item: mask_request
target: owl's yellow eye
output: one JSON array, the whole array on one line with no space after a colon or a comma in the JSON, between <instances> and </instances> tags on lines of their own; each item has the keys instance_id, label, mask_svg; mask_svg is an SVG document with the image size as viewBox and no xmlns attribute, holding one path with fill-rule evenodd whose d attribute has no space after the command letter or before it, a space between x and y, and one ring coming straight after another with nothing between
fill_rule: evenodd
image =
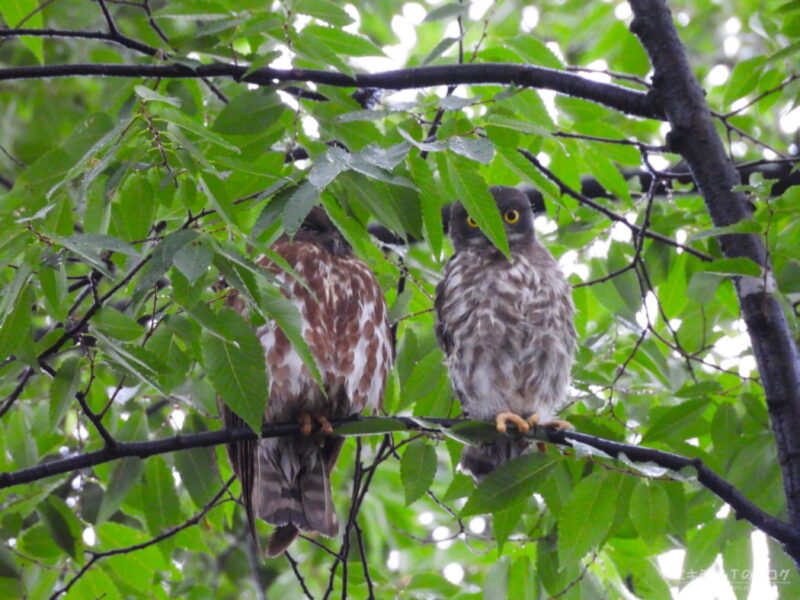
<instances>
[{"instance_id":1,"label":"owl's yellow eye","mask_svg":"<svg viewBox=\"0 0 800 600\"><path fill-rule=\"evenodd\" d=\"M506 211L503 216L505 221L510 224L513 224L519 221L520 215L519 211L514 209L509 209L511 210Z\"/></svg>"},{"instance_id":2,"label":"owl's yellow eye","mask_svg":"<svg viewBox=\"0 0 800 600\"><path fill-rule=\"evenodd\" d=\"M470 216L468 216L467 219L467 224L471 227L475 228L479 226L478 225L476 221Z\"/></svg>"}]
</instances>

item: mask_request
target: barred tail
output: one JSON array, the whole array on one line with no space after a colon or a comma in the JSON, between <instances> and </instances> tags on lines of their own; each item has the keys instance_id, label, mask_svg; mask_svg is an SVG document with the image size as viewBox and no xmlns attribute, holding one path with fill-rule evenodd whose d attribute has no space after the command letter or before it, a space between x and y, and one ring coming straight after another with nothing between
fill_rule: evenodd
<instances>
[{"instance_id":1,"label":"barred tail","mask_svg":"<svg viewBox=\"0 0 800 600\"><path fill-rule=\"evenodd\" d=\"M335 537L338 532L338 522L332 499L329 475L344 440L340 437L324 439L321 446L318 439L301 437L267 439L259 441L256 474L257 482L253 497L256 515L267 522L278 526L270 539L267 550L268 556L275 556L283 552L301 531L316 531L327 537Z\"/></svg>"},{"instance_id":2,"label":"barred tail","mask_svg":"<svg viewBox=\"0 0 800 600\"><path fill-rule=\"evenodd\" d=\"M248 440L226 445L227 453L235 474L240 482L242 493L242 503L245 509L249 528L253 542L260 554L260 548L255 521L252 493L254 488L255 466L255 457L257 445L257 440ZM219 404L224 424L227 429L233 429L247 427L245 422L219 400Z\"/></svg>"},{"instance_id":3,"label":"barred tail","mask_svg":"<svg viewBox=\"0 0 800 600\"><path fill-rule=\"evenodd\" d=\"M478 483L498 467L528 450L528 444L521 440L502 439L485 445L465 447L462 453L460 463L461 470L472 477Z\"/></svg>"}]
</instances>

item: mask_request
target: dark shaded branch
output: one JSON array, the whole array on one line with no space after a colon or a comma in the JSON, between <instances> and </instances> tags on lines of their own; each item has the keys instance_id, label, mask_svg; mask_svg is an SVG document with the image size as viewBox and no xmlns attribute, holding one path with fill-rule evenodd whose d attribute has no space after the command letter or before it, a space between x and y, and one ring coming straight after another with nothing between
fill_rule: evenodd
<instances>
[{"instance_id":1,"label":"dark shaded branch","mask_svg":"<svg viewBox=\"0 0 800 600\"><path fill-rule=\"evenodd\" d=\"M14 184L11 180L0 174L0 185L8 189L12 189Z\"/></svg>"},{"instance_id":2,"label":"dark shaded branch","mask_svg":"<svg viewBox=\"0 0 800 600\"><path fill-rule=\"evenodd\" d=\"M18 29L0 29L0 38L20 37L24 36L35 37L68 38L91 39L100 40L117 44L128 48L149 56L158 56L161 51L158 49L121 34L116 30L112 32L74 30L64 30L45 28L33 29L22 28Z\"/></svg>"},{"instance_id":3,"label":"dark shaded branch","mask_svg":"<svg viewBox=\"0 0 800 600\"><path fill-rule=\"evenodd\" d=\"M442 85L477 84L513 84L518 86L548 89L568 95L596 102L631 115L663 120L663 112L653 104L648 94L618 85L590 80L568 72L522 64L491 63L426 66L352 76L339 72L308 69L283 69L261 68L246 76L247 66L218 63L199 65L195 68L181 64L149 65L113 64L69 64L15 67L0 69L0 80L81 76L179 78L229 77L239 81L269 86L286 81L302 81L339 87L372 88L397 90Z\"/></svg>"},{"instance_id":4,"label":"dark shaded branch","mask_svg":"<svg viewBox=\"0 0 800 600\"><path fill-rule=\"evenodd\" d=\"M702 88L695 77L664 0L630 0L635 17L630 28L640 39L649 56L655 72L653 98L664 111L672 128L667 141L685 160L702 195L715 226L725 226L753 217L745 195L732 189L739 184L739 177L716 130ZM785 315L774 293L775 285L762 237L754 234L730 234L718 238L725 257L747 257L763 267L763 277L741 277L736 280L736 290L763 384L783 477L789 521L800 531L800 357ZM794 537L786 551L800 564L800 547Z\"/></svg>"},{"instance_id":5,"label":"dark shaded branch","mask_svg":"<svg viewBox=\"0 0 800 600\"><path fill-rule=\"evenodd\" d=\"M580 442L616 458L623 454L633 462L651 462L675 472L690 467L696 470L699 482L733 508L738 517L747 521L788 547L800 546L800 533L791 525L767 513L746 498L730 483L711 470L700 460L654 449L610 440L572 431L556 431L536 427L527 437L569 447L572 441ZM18 471L0 474L0 489L22 484L127 457L145 457L193 448L213 446L257 438L251 429L237 428L183 435L148 441L118 442L116 446L52 461ZM457 419L394 416L390 418L403 430L434 433L468 421ZM300 424L296 422L265 424L261 434L264 438L294 435L299 432ZM336 427L354 422L385 421L388 417L357 417L333 422ZM363 502L363 493L376 469L370 468L357 504ZM382 448L375 460L375 466L384 458ZM382 435L383 430L372 433Z\"/></svg>"}]
</instances>

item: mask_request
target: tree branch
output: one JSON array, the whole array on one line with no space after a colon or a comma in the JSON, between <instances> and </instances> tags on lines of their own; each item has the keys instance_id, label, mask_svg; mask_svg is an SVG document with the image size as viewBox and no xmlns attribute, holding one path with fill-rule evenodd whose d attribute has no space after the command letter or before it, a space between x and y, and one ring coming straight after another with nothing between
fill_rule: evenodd
<instances>
[{"instance_id":1,"label":"tree branch","mask_svg":"<svg viewBox=\"0 0 800 600\"><path fill-rule=\"evenodd\" d=\"M6 38L27 36L34 37L68 38L91 39L100 40L117 44L149 56L158 56L161 51L158 49L123 35L116 30L111 32L76 30L64 30L45 28L20 28L18 29L0 29L0 38Z\"/></svg>"},{"instance_id":2,"label":"tree branch","mask_svg":"<svg viewBox=\"0 0 800 600\"><path fill-rule=\"evenodd\" d=\"M692 458L659 450L610 440L573 431L557 431L535 427L525 437L568 447L575 441L601 451L616 459L623 455L635 462L650 462L673 471L690 467L696 470L699 483L731 506L738 517L745 520L783 544L791 555L791 549L800 547L800 533L791 525L765 512L745 497L737 488L710 469L698 458ZM22 484L127 457L145 458L154 455L200 447L213 446L257 438L249 428L237 428L183 435L148 441L118 442L116 446L47 462L14 472L0 473L0 489ZM392 416L388 417L357 417L332 422L340 435L351 436L375 435L404 430L431 433L440 433L455 426L470 423L492 429L492 424L473 422L461 419ZM299 433L300 424L296 422L264 424L261 434L262 438L288 436Z\"/></svg>"},{"instance_id":3,"label":"tree branch","mask_svg":"<svg viewBox=\"0 0 800 600\"><path fill-rule=\"evenodd\" d=\"M339 72L308 69L284 69L262 68L246 75L249 67L222 63L205 64L192 67L182 64L149 65L88 63L13 67L0 69L0 80L84 76L179 78L228 77L240 81L268 86L285 81L300 81L339 87L372 88L397 90L442 85L477 84L511 84L519 86L548 89L568 95L596 102L627 114L654 119L664 119L664 113L652 103L649 94L614 84L595 81L564 71L522 64L493 63L423 66L382 72L351 75Z\"/></svg>"},{"instance_id":4,"label":"tree branch","mask_svg":"<svg viewBox=\"0 0 800 600\"><path fill-rule=\"evenodd\" d=\"M704 199L715 226L726 226L752 217L745 195L732 189L739 184L739 177L717 133L701 87L694 75L664 0L630 0L635 17L630 28L640 39L649 56L655 72L653 99L664 111L672 128L667 140L669 145L685 159ZM774 294L775 284L763 239L756 234L730 234L718 238L725 257L747 257L763 267L763 277L740 277L736 279L736 291L763 383L783 477L789 520L795 527L795 537L800 529L800 358L783 310ZM800 546L795 546L788 552L800 565Z\"/></svg>"}]
</instances>

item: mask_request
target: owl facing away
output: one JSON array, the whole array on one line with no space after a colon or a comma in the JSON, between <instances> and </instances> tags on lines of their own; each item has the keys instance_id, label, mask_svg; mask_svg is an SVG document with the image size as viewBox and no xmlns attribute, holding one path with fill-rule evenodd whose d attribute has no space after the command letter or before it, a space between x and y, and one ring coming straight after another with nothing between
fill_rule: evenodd
<instances>
[{"instance_id":1,"label":"owl facing away","mask_svg":"<svg viewBox=\"0 0 800 600\"><path fill-rule=\"evenodd\" d=\"M555 413L565 402L576 343L571 288L552 255L535 237L532 212L527 197L516 188L495 185L491 191L503 220L511 254L510 261L490 242L460 203L454 205L450 212L449 234L456 252L445 267L443 280L437 285L435 302L437 339L445 354L452 386L467 416L474 419L496 421L498 431L505 432L508 420L524 432L534 423L545 426L568 427L569 423L554 420ZM478 446L465 447L461 459L461 469L479 480L501 464L525 451L528 443L508 438Z\"/></svg>"},{"instance_id":2,"label":"owl facing away","mask_svg":"<svg viewBox=\"0 0 800 600\"><path fill-rule=\"evenodd\" d=\"M269 378L269 395L264 421L268 423L294 420L303 423L300 435L236 443L229 446L229 457L242 486L242 495L251 531L255 537L255 517L277 526L268 544L267 555L281 554L301 531L316 532L328 537L337 536L338 525L329 478L345 438L333 435L329 420L343 418L380 406L394 354L386 304L382 289L366 264L353 255L349 245L321 207L314 207L293 239L282 237L270 248L287 262L302 281L296 279L264 257L258 261L280 281L284 295L295 304L301 316L302 334L319 368L324 385L322 390L282 330L271 322L256 331L265 354ZM227 427L242 427L243 423L236 414L223 406L223 417ZM312 434L312 421L320 424L319 432Z\"/></svg>"}]
</instances>

